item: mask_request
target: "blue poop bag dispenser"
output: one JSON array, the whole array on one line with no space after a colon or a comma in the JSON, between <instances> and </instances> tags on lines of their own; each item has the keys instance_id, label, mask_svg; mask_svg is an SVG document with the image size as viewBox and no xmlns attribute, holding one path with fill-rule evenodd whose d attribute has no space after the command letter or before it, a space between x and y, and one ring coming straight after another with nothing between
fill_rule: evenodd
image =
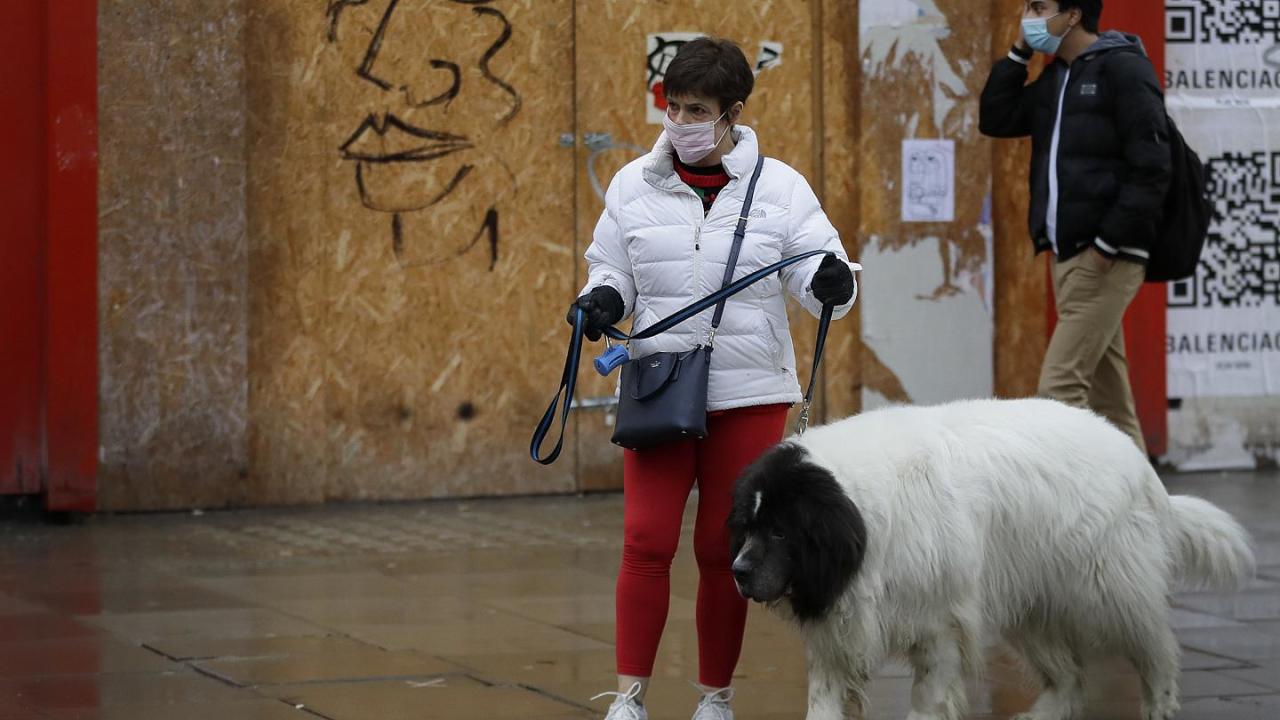
<instances>
[{"instance_id":1,"label":"blue poop bag dispenser","mask_svg":"<svg viewBox=\"0 0 1280 720\"><path fill-rule=\"evenodd\" d=\"M595 370L602 376L607 376L616 368L629 361L629 354L625 345L613 345L606 335L606 341L608 346L604 353L597 357L593 362Z\"/></svg>"}]
</instances>

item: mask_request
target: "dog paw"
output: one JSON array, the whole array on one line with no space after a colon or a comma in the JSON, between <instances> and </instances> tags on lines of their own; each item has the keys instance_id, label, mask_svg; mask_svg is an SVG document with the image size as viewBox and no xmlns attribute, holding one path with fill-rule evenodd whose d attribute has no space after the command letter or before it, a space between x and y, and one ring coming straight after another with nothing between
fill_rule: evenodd
<instances>
[{"instance_id":1,"label":"dog paw","mask_svg":"<svg viewBox=\"0 0 1280 720\"><path fill-rule=\"evenodd\" d=\"M1180 709L1180 705L1176 700L1169 702L1163 702L1147 709L1144 715L1144 720L1175 720Z\"/></svg>"}]
</instances>

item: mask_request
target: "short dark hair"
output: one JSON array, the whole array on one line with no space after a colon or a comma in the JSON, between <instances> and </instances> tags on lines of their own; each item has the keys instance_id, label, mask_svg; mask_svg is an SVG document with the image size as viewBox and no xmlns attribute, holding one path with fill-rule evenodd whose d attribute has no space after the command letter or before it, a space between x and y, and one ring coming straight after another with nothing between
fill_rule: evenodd
<instances>
[{"instance_id":1,"label":"short dark hair","mask_svg":"<svg viewBox=\"0 0 1280 720\"><path fill-rule=\"evenodd\" d=\"M1080 9L1082 13L1081 25L1090 33L1098 33L1099 23L1103 8L1103 0L1058 0L1059 11L1066 12L1073 9Z\"/></svg>"},{"instance_id":2,"label":"short dark hair","mask_svg":"<svg viewBox=\"0 0 1280 720\"><path fill-rule=\"evenodd\" d=\"M741 49L732 41L721 38L700 37L683 44L667 67L663 81L664 96L693 94L717 98L721 104L720 111L726 111L737 102L745 102L753 90L754 78L751 68Z\"/></svg>"}]
</instances>

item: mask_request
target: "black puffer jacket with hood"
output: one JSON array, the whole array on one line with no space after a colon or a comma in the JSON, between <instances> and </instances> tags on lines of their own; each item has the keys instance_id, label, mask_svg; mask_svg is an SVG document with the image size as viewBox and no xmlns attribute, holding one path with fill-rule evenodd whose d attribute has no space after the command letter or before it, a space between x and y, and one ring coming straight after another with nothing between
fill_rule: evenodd
<instances>
[{"instance_id":1,"label":"black puffer jacket with hood","mask_svg":"<svg viewBox=\"0 0 1280 720\"><path fill-rule=\"evenodd\" d=\"M1108 30L1070 65L1057 58L1034 82L1027 84L1029 54L1015 50L994 66L980 100L980 130L985 135L1004 138L1032 136L1029 227L1036 252L1054 248L1062 261L1092 246L1108 256L1145 263L1153 243L1171 175L1171 156L1163 95L1155 71L1138 37ZM1056 168L1056 183L1049 177Z\"/></svg>"}]
</instances>

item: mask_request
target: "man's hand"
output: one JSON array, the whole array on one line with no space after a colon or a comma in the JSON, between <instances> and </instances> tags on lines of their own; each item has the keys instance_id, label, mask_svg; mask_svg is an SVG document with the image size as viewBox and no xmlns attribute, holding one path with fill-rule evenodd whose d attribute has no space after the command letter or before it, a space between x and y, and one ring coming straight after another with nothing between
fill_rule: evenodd
<instances>
[{"instance_id":1,"label":"man's hand","mask_svg":"<svg viewBox=\"0 0 1280 720\"><path fill-rule=\"evenodd\" d=\"M1114 265L1116 259L1107 255L1095 247L1091 247L1088 254L1092 257L1087 258L1094 270L1100 274L1104 274L1110 271Z\"/></svg>"},{"instance_id":2,"label":"man's hand","mask_svg":"<svg viewBox=\"0 0 1280 720\"><path fill-rule=\"evenodd\" d=\"M1031 49L1025 40L1022 29L1022 20L1025 19L1025 12L1019 10L1017 22L1017 36L1014 47L1023 52L1031 52Z\"/></svg>"}]
</instances>

